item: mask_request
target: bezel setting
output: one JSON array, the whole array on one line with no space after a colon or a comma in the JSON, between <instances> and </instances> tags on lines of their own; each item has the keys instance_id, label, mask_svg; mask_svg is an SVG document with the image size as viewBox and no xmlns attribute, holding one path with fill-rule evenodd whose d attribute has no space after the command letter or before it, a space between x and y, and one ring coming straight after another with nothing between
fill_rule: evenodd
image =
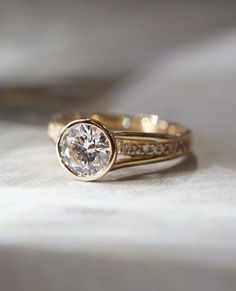
<instances>
[{"instance_id":1,"label":"bezel setting","mask_svg":"<svg viewBox=\"0 0 236 291\"><path fill-rule=\"evenodd\" d=\"M117 147L113 133L100 122L93 119L79 119L71 122L66 125L61 132L58 140L56 144L56 149L58 158L63 168L75 178L82 181L93 181L101 178L111 169L115 161L117 154Z\"/></svg>"}]
</instances>

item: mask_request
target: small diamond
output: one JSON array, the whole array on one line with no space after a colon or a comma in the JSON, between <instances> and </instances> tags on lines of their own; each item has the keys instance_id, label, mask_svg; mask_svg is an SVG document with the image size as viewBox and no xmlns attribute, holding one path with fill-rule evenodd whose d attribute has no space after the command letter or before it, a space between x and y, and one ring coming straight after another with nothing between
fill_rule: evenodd
<instances>
[{"instance_id":1,"label":"small diamond","mask_svg":"<svg viewBox=\"0 0 236 291\"><path fill-rule=\"evenodd\" d=\"M130 145L128 145L128 154L132 154L132 146Z\"/></svg>"},{"instance_id":2,"label":"small diamond","mask_svg":"<svg viewBox=\"0 0 236 291\"><path fill-rule=\"evenodd\" d=\"M159 154L163 154L165 149L163 144L160 144L158 147L158 152Z\"/></svg>"},{"instance_id":3,"label":"small diamond","mask_svg":"<svg viewBox=\"0 0 236 291\"><path fill-rule=\"evenodd\" d=\"M156 144L152 144L154 145L151 145L151 150L155 155L158 151L158 148Z\"/></svg>"},{"instance_id":4,"label":"small diamond","mask_svg":"<svg viewBox=\"0 0 236 291\"><path fill-rule=\"evenodd\" d=\"M126 143L123 147L123 151L122 149L123 154L128 154L129 150L129 147Z\"/></svg>"},{"instance_id":5,"label":"small diamond","mask_svg":"<svg viewBox=\"0 0 236 291\"><path fill-rule=\"evenodd\" d=\"M136 145L133 145L132 148L132 153L136 154L134 153L136 153L138 149Z\"/></svg>"},{"instance_id":6,"label":"small diamond","mask_svg":"<svg viewBox=\"0 0 236 291\"><path fill-rule=\"evenodd\" d=\"M91 177L96 176L106 169L111 159L112 151L111 142L106 132L102 129L96 125L88 122L79 122L78 122L66 128L61 135L58 145L59 156L63 165L73 173L77 176L82 177Z\"/></svg>"},{"instance_id":7,"label":"small diamond","mask_svg":"<svg viewBox=\"0 0 236 291\"><path fill-rule=\"evenodd\" d=\"M147 144L143 145L142 148L144 153L148 153L149 151L149 145Z\"/></svg>"}]
</instances>

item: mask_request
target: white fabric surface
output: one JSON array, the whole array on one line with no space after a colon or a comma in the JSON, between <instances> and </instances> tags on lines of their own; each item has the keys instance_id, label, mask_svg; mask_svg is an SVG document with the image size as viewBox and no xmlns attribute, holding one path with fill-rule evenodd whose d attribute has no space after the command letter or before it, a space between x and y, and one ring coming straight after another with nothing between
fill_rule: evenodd
<instances>
[{"instance_id":1,"label":"white fabric surface","mask_svg":"<svg viewBox=\"0 0 236 291\"><path fill-rule=\"evenodd\" d=\"M232 29L228 33L218 34L207 40L203 40L167 54L160 65L160 59L153 60L104 96L104 110L111 112L153 112L189 125L194 134L194 153L186 161L172 169L158 165L121 170L108 175L103 181L90 183L81 183L70 178L60 167L56 158L54 145L47 139L45 127L2 121L0 125L1 140L0 145L0 291L63 291L67 290L94 291L142 291L151 290L198 291L236 291L236 136L235 128L236 56L236 32ZM83 104L80 108L87 108L87 104Z\"/></svg>"}]
</instances>

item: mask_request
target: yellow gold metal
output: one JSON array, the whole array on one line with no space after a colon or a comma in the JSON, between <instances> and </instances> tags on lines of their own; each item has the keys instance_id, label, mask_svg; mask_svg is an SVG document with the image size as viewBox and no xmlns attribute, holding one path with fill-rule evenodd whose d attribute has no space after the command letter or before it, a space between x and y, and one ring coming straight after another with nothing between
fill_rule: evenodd
<instances>
[{"instance_id":1,"label":"yellow gold metal","mask_svg":"<svg viewBox=\"0 0 236 291\"><path fill-rule=\"evenodd\" d=\"M88 122L97 126L103 130L109 138L112 149L112 155L107 167L99 176L80 179L85 181L98 179L105 175L109 171L125 167L133 166L170 160L186 154L189 152L191 147L192 135L190 130L176 123L161 119L158 115L139 114L129 115L116 115L94 114L84 114L72 113L74 114L58 115L48 124L48 134L51 139L58 144L61 135L65 129L77 122Z\"/></svg>"}]
</instances>

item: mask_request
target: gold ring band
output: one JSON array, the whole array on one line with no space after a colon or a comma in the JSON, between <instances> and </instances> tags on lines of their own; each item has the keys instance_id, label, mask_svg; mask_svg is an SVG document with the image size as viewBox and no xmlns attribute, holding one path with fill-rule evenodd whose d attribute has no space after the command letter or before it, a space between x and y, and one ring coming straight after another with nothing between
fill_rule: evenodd
<instances>
[{"instance_id":1,"label":"gold ring band","mask_svg":"<svg viewBox=\"0 0 236 291\"><path fill-rule=\"evenodd\" d=\"M62 166L76 178L80 180L87 181L97 180L103 176L109 171L124 167L170 160L186 154L190 151L192 136L190 130L178 124L162 119L157 115L140 114L128 115L85 114L74 113L72 114L58 115L49 123L48 128L49 137L56 143L57 154Z\"/></svg>"}]
</instances>

